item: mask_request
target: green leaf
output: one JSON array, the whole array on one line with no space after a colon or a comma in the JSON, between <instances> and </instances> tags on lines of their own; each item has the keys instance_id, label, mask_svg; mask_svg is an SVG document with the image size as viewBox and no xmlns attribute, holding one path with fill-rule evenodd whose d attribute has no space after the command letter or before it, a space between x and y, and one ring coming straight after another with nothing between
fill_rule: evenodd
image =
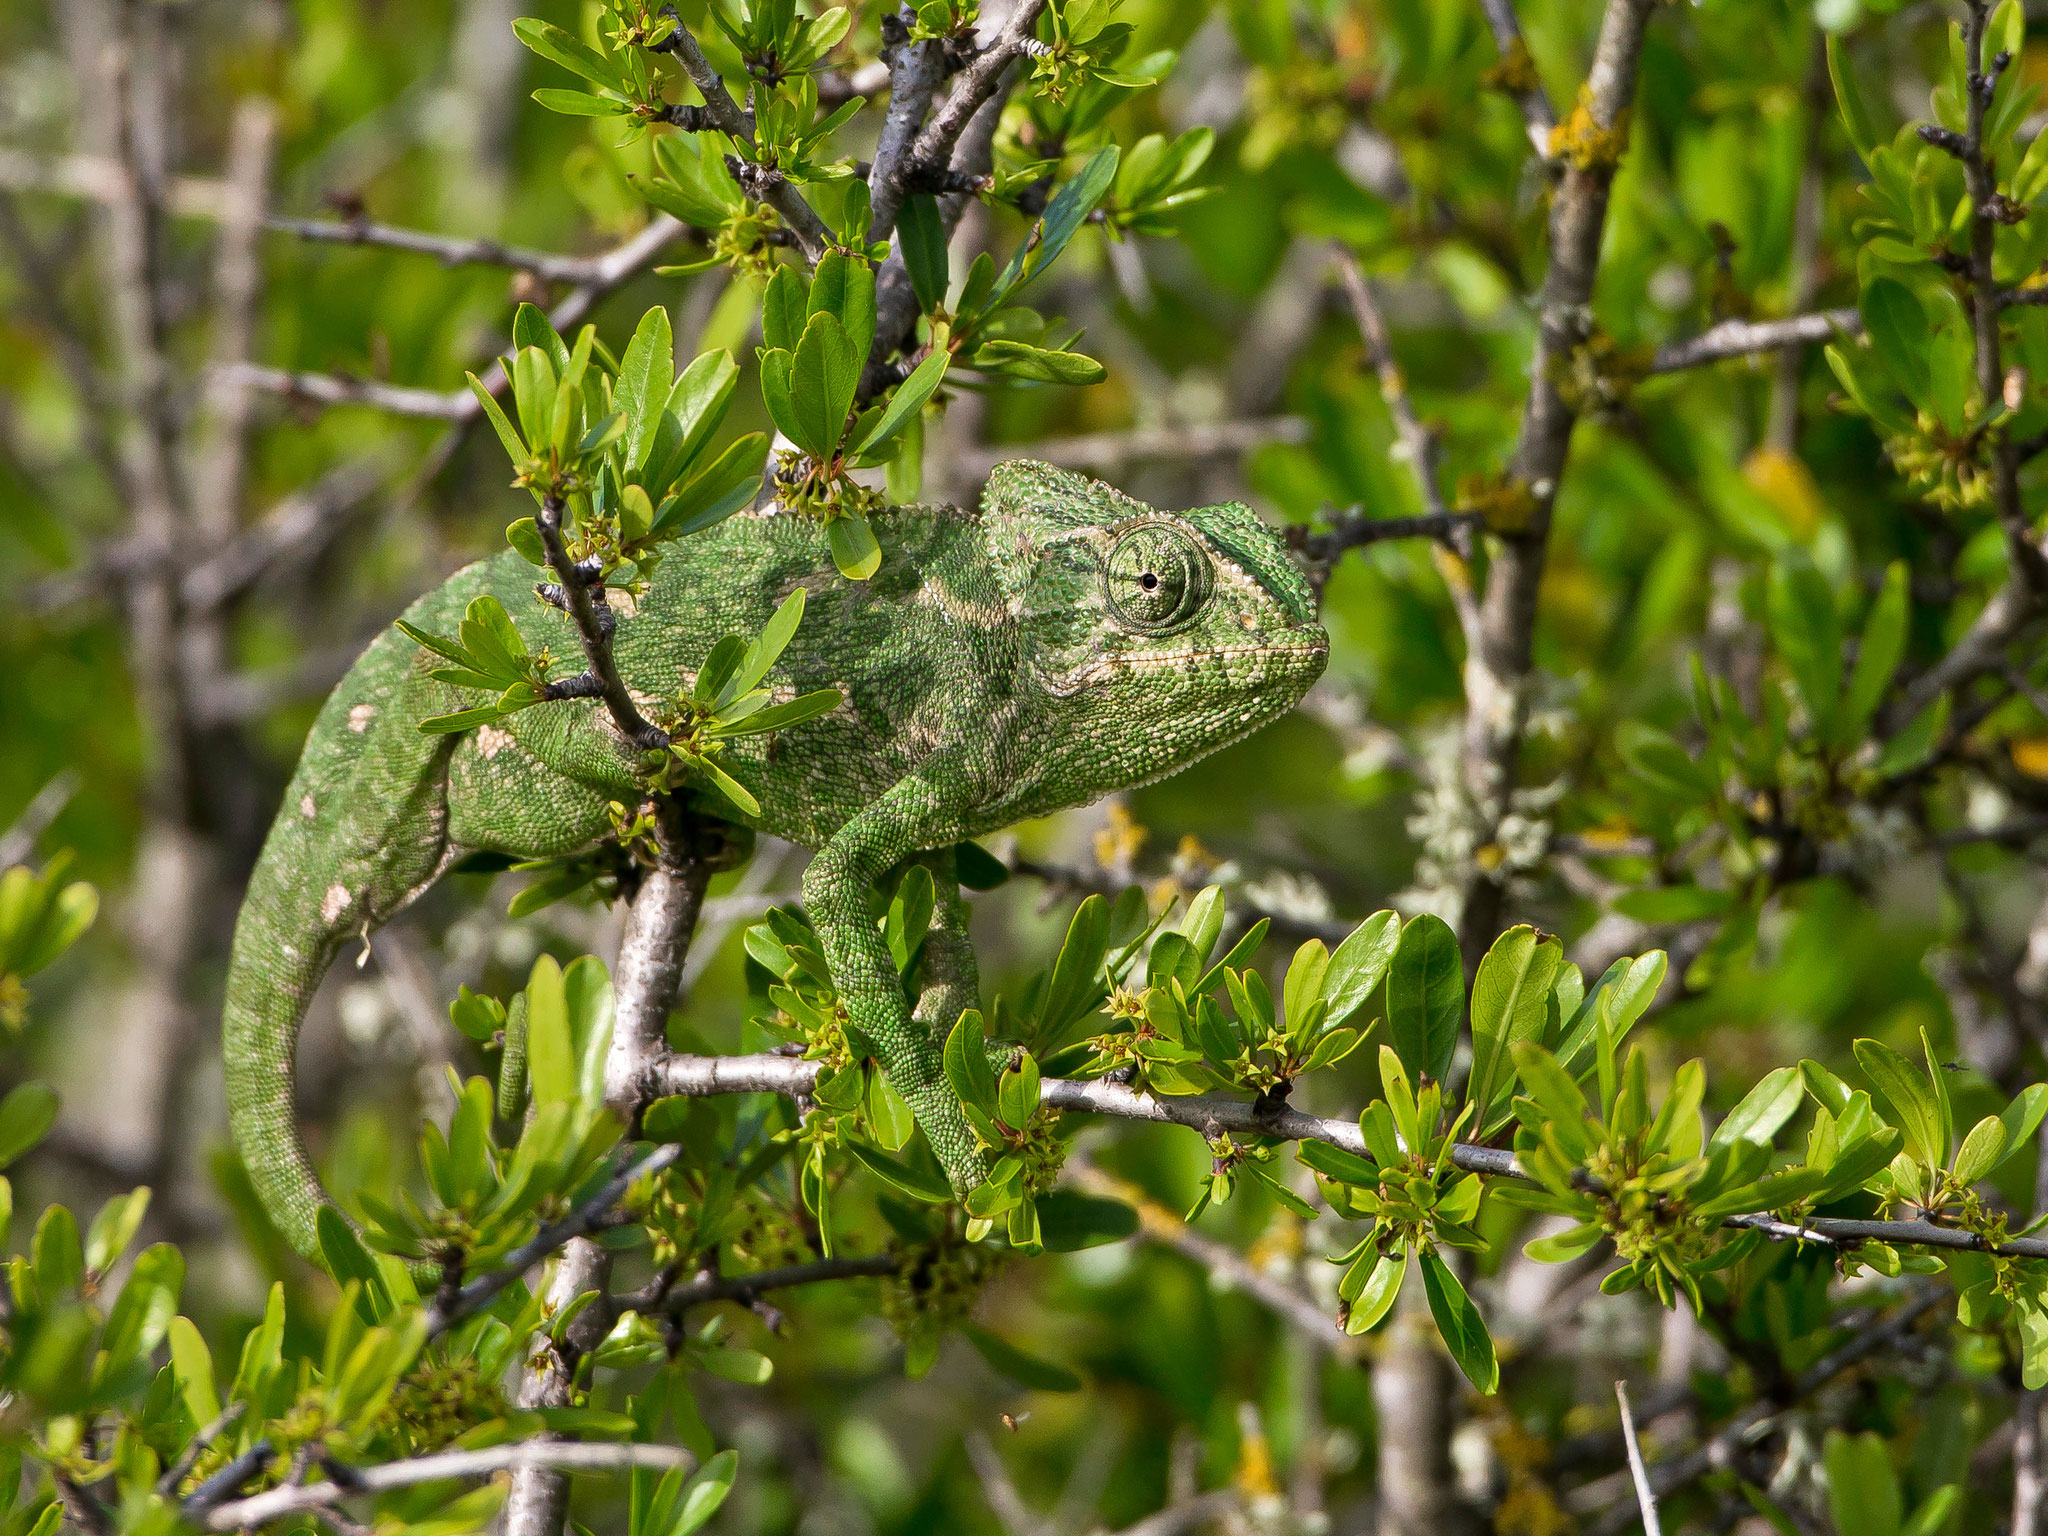
<instances>
[{"instance_id":1,"label":"green leaf","mask_svg":"<svg viewBox=\"0 0 2048 1536\"><path fill-rule=\"evenodd\" d=\"M1406 1251L1399 1256L1377 1254L1369 1248L1353 1265L1353 1273L1366 1266L1360 1274L1357 1293L1345 1321L1345 1333L1352 1335L1362 1334L1377 1326L1391 1311L1410 1266L1411 1253Z\"/></svg>"},{"instance_id":2,"label":"green leaf","mask_svg":"<svg viewBox=\"0 0 2048 1536\"><path fill-rule=\"evenodd\" d=\"M1109 946L1111 919L1110 905L1099 895L1091 895L1078 904L1037 1010L1035 1042L1040 1051L1050 1052L1065 1044L1072 1026L1094 1011L1106 994L1100 976Z\"/></svg>"},{"instance_id":3,"label":"green leaf","mask_svg":"<svg viewBox=\"0 0 2048 1536\"><path fill-rule=\"evenodd\" d=\"M953 1092L966 1104L991 1117L997 1112L996 1081L985 1052L982 1017L978 1010L970 1009L963 1012L948 1037L943 1054L943 1069Z\"/></svg>"},{"instance_id":4,"label":"green leaf","mask_svg":"<svg viewBox=\"0 0 2048 1536\"><path fill-rule=\"evenodd\" d=\"M1908 1155L1929 1168L1939 1167L1944 1162L1946 1149L1934 1095L1923 1075L1892 1048L1874 1039L1856 1039L1852 1046L1854 1057L1892 1111L1893 1122L1905 1136Z\"/></svg>"},{"instance_id":5,"label":"green leaf","mask_svg":"<svg viewBox=\"0 0 2048 1536\"><path fill-rule=\"evenodd\" d=\"M967 890L984 891L998 888L1010 880L1010 870L977 842L963 841L953 846L957 882Z\"/></svg>"},{"instance_id":6,"label":"green leaf","mask_svg":"<svg viewBox=\"0 0 2048 1536\"><path fill-rule=\"evenodd\" d=\"M46 1307L54 1305L59 1299L79 1289L84 1279L83 1250L75 1217L66 1206L52 1205L45 1210L36 1227L32 1244L32 1261L36 1284Z\"/></svg>"},{"instance_id":7,"label":"green leaf","mask_svg":"<svg viewBox=\"0 0 2048 1536\"><path fill-rule=\"evenodd\" d=\"M209 1426L222 1412L210 1350L196 1326L182 1315L170 1320L167 1333L172 1362L186 1407L197 1426Z\"/></svg>"},{"instance_id":8,"label":"green leaf","mask_svg":"<svg viewBox=\"0 0 2048 1536\"><path fill-rule=\"evenodd\" d=\"M912 193L905 200L898 218L897 230L903 261L921 310L929 315L944 303L949 279L947 245L936 197L928 193Z\"/></svg>"},{"instance_id":9,"label":"green leaf","mask_svg":"<svg viewBox=\"0 0 2048 1536\"><path fill-rule=\"evenodd\" d=\"M1804 1096L1804 1084L1798 1067L1786 1066L1772 1071L1747 1093L1716 1129L1709 1143L1710 1151L1741 1141L1747 1141L1760 1146L1769 1146L1779 1130L1798 1108Z\"/></svg>"},{"instance_id":10,"label":"green leaf","mask_svg":"<svg viewBox=\"0 0 2048 1536\"><path fill-rule=\"evenodd\" d=\"M997 1112L1000 1120L1012 1130L1021 1131L1030 1123L1038 1109L1041 1083L1040 1070L1034 1057L1027 1052L1021 1054L1016 1065L1002 1075L997 1088Z\"/></svg>"},{"instance_id":11,"label":"green leaf","mask_svg":"<svg viewBox=\"0 0 2048 1536\"><path fill-rule=\"evenodd\" d=\"M1433 1249L1426 1246L1421 1253L1423 1277L1429 1306L1447 1349L1471 1383L1482 1393L1490 1395L1499 1387L1499 1367L1491 1339L1481 1316L1460 1282Z\"/></svg>"},{"instance_id":12,"label":"green leaf","mask_svg":"<svg viewBox=\"0 0 2048 1536\"><path fill-rule=\"evenodd\" d=\"M532 1102L537 1106L574 1101L577 1089L575 1057L571 1042L566 991L561 967L551 956L542 955L533 965L526 991L528 1010L528 1071Z\"/></svg>"},{"instance_id":13,"label":"green leaf","mask_svg":"<svg viewBox=\"0 0 2048 1536\"><path fill-rule=\"evenodd\" d=\"M809 315L829 314L838 322L859 358L864 360L872 344L876 320L875 275L867 261L834 248L821 257L814 272L807 305ZM850 408L851 394L846 401Z\"/></svg>"},{"instance_id":14,"label":"green leaf","mask_svg":"<svg viewBox=\"0 0 2048 1536\"><path fill-rule=\"evenodd\" d=\"M881 565L881 550L870 525L864 515L845 513L827 521L825 528L829 548L837 568L847 580L864 581L876 574Z\"/></svg>"},{"instance_id":15,"label":"green leaf","mask_svg":"<svg viewBox=\"0 0 2048 1536\"><path fill-rule=\"evenodd\" d=\"M645 1532L641 1536L690 1536L709 1522L727 1498L736 1476L739 1453L729 1449L714 1457L688 1482L674 1517L665 1532Z\"/></svg>"},{"instance_id":16,"label":"green leaf","mask_svg":"<svg viewBox=\"0 0 2048 1536\"><path fill-rule=\"evenodd\" d=\"M856 391L864 355L835 316L828 312L812 312L794 356L789 388L796 431L788 434L800 448L821 461L835 456Z\"/></svg>"},{"instance_id":17,"label":"green leaf","mask_svg":"<svg viewBox=\"0 0 2048 1536\"><path fill-rule=\"evenodd\" d=\"M84 1244L84 1260L89 1273L104 1275L126 1250L137 1232L150 1204L151 1192L146 1186L109 1199L89 1227Z\"/></svg>"},{"instance_id":18,"label":"green leaf","mask_svg":"<svg viewBox=\"0 0 2048 1536\"><path fill-rule=\"evenodd\" d=\"M562 115L589 117L627 116L633 109L631 103L623 100L598 96L578 91L554 88L544 88L532 91L532 99L541 106Z\"/></svg>"},{"instance_id":19,"label":"green leaf","mask_svg":"<svg viewBox=\"0 0 2048 1536\"><path fill-rule=\"evenodd\" d=\"M1908 612L1907 569L1904 561L1894 561L1888 567L1882 588L1867 617L1836 725L1834 745L1838 751L1846 751L1855 746L1869 729L1903 655L1907 636Z\"/></svg>"},{"instance_id":20,"label":"green leaf","mask_svg":"<svg viewBox=\"0 0 2048 1536\"><path fill-rule=\"evenodd\" d=\"M1402 932L1391 961L1388 979L1388 1025L1394 1048L1409 1073L1441 1081L1449 1069L1455 1052L1464 1010L1464 977L1456 939L1448 925L1430 913L1411 919Z\"/></svg>"},{"instance_id":21,"label":"green leaf","mask_svg":"<svg viewBox=\"0 0 2048 1536\"><path fill-rule=\"evenodd\" d=\"M1866 1536L1897 1536L1904 1513L1896 1474L1883 1439L1873 1434L1850 1435L1830 1430L1823 1444L1823 1461L1827 1474L1827 1497L1835 1531Z\"/></svg>"},{"instance_id":22,"label":"green leaf","mask_svg":"<svg viewBox=\"0 0 2048 1536\"><path fill-rule=\"evenodd\" d=\"M1080 1377L1065 1368L1029 1354L976 1324L966 1323L960 1328L963 1334L991 1367L1011 1380L1033 1390L1065 1393L1079 1390L1083 1383Z\"/></svg>"},{"instance_id":23,"label":"green leaf","mask_svg":"<svg viewBox=\"0 0 2048 1536\"><path fill-rule=\"evenodd\" d=\"M1895 387L1917 405L1930 405L1932 392L1930 360L1932 334L1924 307L1911 290L1895 279L1878 277L1863 289L1859 304L1871 352Z\"/></svg>"},{"instance_id":24,"label":"green leaf","mask_svg":"<svg viewBox=\"0 0 2048 1536\"><path fill-rule=\"evenodd\" d=\"M1998 1116L2006 1131L2005 1151L2000 1162L2032 1141L2048 1108L2048 1085L2035 1084L2022 1091Z\"/></svg>"},{"instance_id":25,"label":"green leaf","mask_svg":"<svg viewBox=\"0 0 2048 1536\"><path fill-rule=\"evenodd\" d=\"M950 361L950 354L943 350L933 350L896 389L887 406L850 452L859 455L870 454L897 435L938 389Z\"/></svg>"},{"instance_id":26,"label":"green leaf","mask_svg":"<svg viewBox=\"0 0 2048 1536\"><path fill-rule=\"evenodd\" d=\"M856 1141L848 1140L845 1147L856 1161L896 1189L917 1199L935 1204L949 1204L954 1197L951 1187L943 1177L935 1176L921 1169L889 1157Z\"/></svg>"},{"instance_id":27,"label":"green leaf","mask_svg":"<svg viewBox=\"0 0 2048 1536\"><path fill-rule=\"evenodd\" d=\"M1767 598L1773 640L1815 724L1815 733L1827 740L1841 697L1841 617L1826 579L1802 550L1782 554L1771 568Z\"/></svg>"},{"instance_id":28,"label":"green leaf","mask_svg":"<svg viewBox=\"0 0 2048 1536\"><path fill-rule=\"evenodd\" d=\"M716 723L707 730L707 734L715 739L760 734L789 728L831 712L843 702L843 695L836 689L828 688L801 695L780 705L767 707L730 724Z\"/></svg>"},{"instance_id":29,"label":"green leaf","mask_svg":"<svg viewBox=\"0 0 2048 1536\"><path fill-rule=\"evenodd\" d=\"M747 648L735 671L720 692L721 701L727 701L751 690L763 681L792 639L801 621L807 598L807 590L799 586L787 596Z\"/></svg>"},{"instance_id":30,"label":"green leaf","mask_svg":"<svg viewBox=\"0 0 2048 1536\"><path fill-rule=\"evenodd\" d=\"M593 83L621 94L630 94L631 87L623 71L617 64L566 31L545 21L529 17L515 20L512 27L516 35L529 49Z\"/></svg>"},{"instance_id":31,"label":"green leaf","mask_svg":"<svg viewBox=\"0 0 2048 1536\"><path fill-rule=\"evenodd\" d=\"M1710 889L1690 884L1640 888L1623 892L1611 902L1614 912L1649 926L1668 926L1724 916L1734 909L1736 900L1734 892Z\"/></svg>"},{"instance_id":32,"label":"green leaf","mask_svg":"<svg viewBox=\"0 0 2048 1536\"><path fill-rule=\"evenodd\" d=\"M707 756L687 755L686 760L691 768L701 775L711 788L745 816L759 816L761 808L757 799L742 785L728 774L713 760Z\"/></svg>"},{"instance_id":33,"label":"green leaf","mask_svg":"<svg viewBox=\"0 0 2048 1536\"><path fill-rule=\"evenodd\" d=\"M376 1326L391 1311L391 1301L384 1284L381 1269L349 1222L334 1205L323 1204L316 1215L316 1235L322 1259L330 1274L342 1285L353 1279L361 1284L356 1299L357 1313L365 1325Z\"/></svg>"},{"instance_id":34,"label":"green leaf","mask_svg":"<svg viewBox=\"0 0 2048 1536\"><path fill-rule=\"evenodd\" d=\"M2007 1131L1997 1116L1986 1116L1975 1125L1964 1139L1954 1159L1953 1172L1957 1182L1966 1185L1973 1184L1987 1175L2002 1159L2007 1147Z\"/></svg>"},{"instance_id":35,"label":"green leaf","mask_svg":"<svg viewBox=\"0 0 2048 1536\"><path fill-rule=\"evenodd\" d=\"M1049 203L1038 227L1038 240L1021 245L996 287L991 303L1032 280L1056 259L1114 180L1120 156L1120 148L1112 143L1098 150L1079 174L1060 187Z\"/></svg>"},{"instance_id":36,"label":"green leaf","mask_svg":"<svg viewBox=\"0 0 2048 1536\"><path fill-rule=\"evenodd\" d=\"M1099 360L1069 350L1038 347L1021 341L999 338L984 342L976 347L969 361L977 368L1011 377L1041 382L1074 385L1091 385L1101 382L1108 374Z\"/></svg>"},{"instance_id":37,"label":"green leaf","mask_svg":"<svg viewBox=\"0 0 2048 1536\"><path fill-rule=\"evenodd\" d=\"M756 1386L764 1384L773 1377L773 1362L766 1356L751 1349L735 1347L700 1347L693 1352L698 1364L709 1374L743 1385Z\"/></svg>"},{"instance_id":38,"label":"green leaf","mask_svg":"<svg viewBox=\"0 0 2048 1536\"><path fill-rule=\"evenodd\" d=\"M39 1144L56 1122L59 1110L59 1096L48 1085L32 1081L18 1085L0 1101L0 1169L11 1164Z\"/></svg>"},{"instance_id":39,"label":"green leaf","mask_svg":"<svg viewBox=\"0 0 2048 1536\"><path fill-rule=\"evenodd\" d=\"M1550 992L1563 961L1562 945L1556 940L1540 940L1535 928L1522 924L1501 935L1481 961L1474 978L1471 1006L1471 1023L1474 1058L1467 1100L1474 1106L1475 1121L1484 1126L1496 1101L1511 1091L1514 1077L1511 1046L1518 1041L1540 1041L1548 1019Z\"/></svg>"},{"instance_id":40,"label":"green leaf","mask_svg":"<svg viewBox=\"0 0 2048 1536\"><path fill-rule=\"evenodd\" d=\"M474 373L466 373L465 377L472 392L514 464L523 464L529 456L526 444L514 428L497 400Z\"/></svg>"},{"instance_id":41,"label":"green leaf","mask_svg":"<svg viewBox=\"0 0 2048 1536\"><path fill-rule=\"evenodd\" d=\"M1944 691L1897 734L1884 744L1875 766L1880 776L1891 777L1911 772L1925 762L1947 730L1951 708L1951 695Z\"/></svg>"},{"instance_id":42,"label":"green leaf","mask_svg":"<svg viewBox=\"0 0 2048 1536\"><path fill-rule=\"evenodd\" d=\"M1085 1195L1071 1190L1056 1189L1036 1197L1042 1240L1048 1252L1073 1252L1124 1240L1136 1232L1139 1225L1139 1212L1122 1201Z\"/></svg>"},{"instance_id":43,"label":"green leaf","mask_svg":"<svg viewBox=\"0 0 2048 1536\"><path fill-rule=\"evenodd\" d=\"M1333 951L1323 983L1323 995L1328 1001L1327 1024L1333 1027L1344 1024L1371 995L1386 975L1400 937L1401 922L1398 913L1385 909L1363 920Z\"/></svg>"},{"instance_id":44,"label":"green leaf","mask_svg":"<svg viewBox=\"0 0 2048 1536\"><path fill-rule=\"evenodd\" d=\"M1885 142L1861 96L1839 38L1831 34L1826 37L1827 65L1844 125L1853 147L1867 166L1878 146Z\"/></svg>"},{"instance_id":45,"label":"green leaf","mask_svg":"<svg viewBox=\"0 0 2048 1536\"><path fill-rule=\"evenodd\" d=\"M628 479L645 464L676 381L672 330L667 310L659 305L649 308L642 317L622 357L613 393L613 406L625 416L623 462Z\"/></svg>"}]
</instances>

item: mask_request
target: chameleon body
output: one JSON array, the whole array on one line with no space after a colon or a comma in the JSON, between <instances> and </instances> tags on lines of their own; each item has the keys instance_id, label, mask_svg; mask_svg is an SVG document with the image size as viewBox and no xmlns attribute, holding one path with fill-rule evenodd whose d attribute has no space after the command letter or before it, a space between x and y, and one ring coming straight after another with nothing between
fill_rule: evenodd
<instances>
[{"instance_id":1,"label":"chameleon body","mask_svg":"<svg viewBox=\"0 0 2048 1536\"><path fill-rule=\"evenodd\" d=\"M1281 541L1241 504L1162 513L1073 474L1017 462L994 470L978 510L901 506L877 515L885 563L867 583L838 576L818 521L775 511L741 515L689 540L661 562L636 608L622 608L615 649L622 675L649 707L676 694L721 635L755 633L792 589L808 589L806 616L770 677L779 698L832 686L845 696L834 711L774 735L730 742L719 763L760 801L759 829L814 849L803 894L849 1016L870 1042L958 1187L983 1176L982 1157L940 1070L943 1033L974 998L971 954L954 956L911 1010L868 904L868 889L903 859L1170 774L1287 711L1322 671L1328 649L1309 588ZM429 678L434 659L394 628L375 640L321 710L253 875L235 937L223 1028L232 1128L257 1189L287 1239L311 1256L323 1194L298 1136L292 1068L300 1020L339 948L390 918L472 851L550 858L592 848L615 834L606 803L640 799L639 763L595 700L548 702L460 736L422 735L419 721L474 705L478 696ZM515 615L531 646L565 658L579 654L569 621L533 598L534 568L509 551L462 570L406 614L422 630L451 633L472 598L492 593ZM949 860L940 855L940 945L965 951Z\"/></svg>"}]
</instances>

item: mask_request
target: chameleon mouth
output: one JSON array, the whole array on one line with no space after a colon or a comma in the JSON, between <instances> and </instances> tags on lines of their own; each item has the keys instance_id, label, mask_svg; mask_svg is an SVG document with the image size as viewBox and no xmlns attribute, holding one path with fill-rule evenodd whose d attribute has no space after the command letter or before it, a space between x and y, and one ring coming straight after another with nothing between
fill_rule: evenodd
<instances>
[{"instance_id":1,"label":"chameleon mouth","mask_svg":"<svg viewBox=\"0 0 2048 1536\"><path fill-rule=\"evenodd\" d=\"M1207 662L1226 667L1267 658L1293 663L1283 669L1287 672L1306 671L1311 662L1319 670L1328 653L1328 639L1319 627L1299 639L1218 646L1198 646L1105 655L1088 662L1063 679L1056 692L1066 694L1123 676L1165 668L1184 670Z\"/></svg>"}]
</instances>

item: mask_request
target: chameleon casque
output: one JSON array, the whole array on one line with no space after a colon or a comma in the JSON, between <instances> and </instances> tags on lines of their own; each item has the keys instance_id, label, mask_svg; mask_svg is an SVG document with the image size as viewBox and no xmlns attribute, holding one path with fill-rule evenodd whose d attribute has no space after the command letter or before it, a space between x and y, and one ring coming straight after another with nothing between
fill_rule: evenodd
<instances>
[{"instance_id":1,"label":"chameleon casque","mask_svg":"<svg viewBox=\"0 0 2048 1536\"><path fill-rule=\"evenodd\" d=\"M1309 586L1282 541L1241 503L1164 513L1067 471L1016 461L994 469L978 510L899 506L876 517L885 563L863 584L838 576L818 520L770 510L738 515L670 552L615 637L621 675L643 697L673 696L721 635L756 632L793 588L808 589L806 617L770 677L779 698L831 686L845 697L832 712L773 735L732 741L719 761L762 805L756 828L813 849L803 896L850 1018L868 1038L957 1188L980 1181L983 1158L941 1071L942 1036L978 989L949 857L930 858L940 885L920 999L910 1007L868 904L868 888L904 859L1170 774L1291 709L1325 667L1328 645ZM547 702L461 736L422 735L418 722L474 704L477 696L428 677L433 660L394 627L371 644L321 710L254 871L235 934L223 1029L232 1129L256 1187L286 1238L311 1257L323 1193L298 1135L293 1072L300 1021L338 949L387 920L473 851L550 858L592 848L614 835L606 802L640 799L639 763L596 700ZM465 568L405 615L426 631L451 632L471 598L497 595L536 649L579 654L569 620L533 599L533 567L511 550Z\"/></svg>"}]
</instances>

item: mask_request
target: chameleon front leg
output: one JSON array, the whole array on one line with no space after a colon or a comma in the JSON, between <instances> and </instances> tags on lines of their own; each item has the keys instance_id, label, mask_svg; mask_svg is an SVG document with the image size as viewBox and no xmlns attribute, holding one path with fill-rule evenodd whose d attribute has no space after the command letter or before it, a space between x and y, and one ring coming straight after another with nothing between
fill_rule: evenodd
<instances>
[{"instance_id":1,"label":"chameleon front leg","mask_svg":"<svg viewBox=\"0 0 2048 1536\"><path fill-rule=\"evenodd\" d=\"M886 939L868 912L868 890L899 859L928 842L947 816L931 778L913 774L848 821L816 854L804 876L804 900L849 1019L873 1044L891 1084L904 1099L956 1189L964 1193L986 1178L986 1160L942 1071L942 1037L911 1014ZM961 995L957 969L943 990L955 997Z\"/></svg>"}]
</instances>

